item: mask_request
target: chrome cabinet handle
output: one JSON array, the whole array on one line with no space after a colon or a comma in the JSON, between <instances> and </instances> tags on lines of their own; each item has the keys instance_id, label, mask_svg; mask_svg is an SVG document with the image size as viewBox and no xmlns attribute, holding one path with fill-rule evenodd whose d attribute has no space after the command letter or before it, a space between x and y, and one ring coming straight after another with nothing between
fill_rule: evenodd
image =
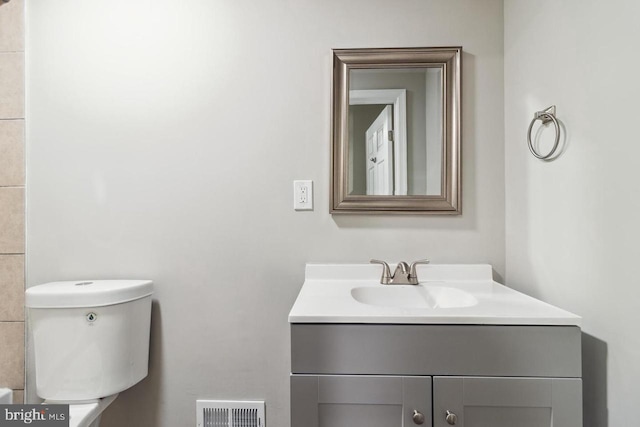
<instances>
[{"instance_id":1,"label":"chrome cabinet handle","mask_svg":"<svg viewBox=\"0 0 640 427\"><path fill-rule=\"evenodd\" d=\"M453 425L455 425L457 422L457 415L447 410L446 413L446 418L445 418L448 424Z\"/></svg>"},{"instance_id":2,"label":"chrome cabinet handle","mask_svg":"<svg viewBox=\"0 0 640 427\"><path fill-rule=\"evenodd\" d=\"M413 413L412 418L415 424L420 425L424 423L425 419L424 415L420 412L418 410L414 410Z\"/></svg>"}]
</instances>

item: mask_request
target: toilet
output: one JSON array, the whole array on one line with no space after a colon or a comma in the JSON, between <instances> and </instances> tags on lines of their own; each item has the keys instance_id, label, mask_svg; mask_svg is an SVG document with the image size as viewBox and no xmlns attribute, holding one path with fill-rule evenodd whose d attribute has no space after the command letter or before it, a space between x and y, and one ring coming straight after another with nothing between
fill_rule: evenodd
<instances>
[{"instance_id":1,"label":"toilet","mask_svg":"<svg viewBox=\"0 0 640 427\"><path fill-rule=\"evenodd\" d=\"M131 387L146 377L148 372L151 301L153 290L153 282L148 280L92 280L55 282L32 287L26 290L25 304L27 308L35 363L36 393L49 404L70 404L70 427L98 427L102 413L115 399L119 393Z\"/></svg>"}]
</instances>

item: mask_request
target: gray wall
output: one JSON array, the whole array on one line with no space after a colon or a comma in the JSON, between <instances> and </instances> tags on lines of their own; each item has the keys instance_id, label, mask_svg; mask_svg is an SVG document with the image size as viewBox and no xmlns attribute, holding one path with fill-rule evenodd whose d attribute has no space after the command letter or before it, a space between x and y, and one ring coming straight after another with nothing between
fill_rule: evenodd
<instances>
[{"instance_id":1,"label":"gray wall","mask_svg":"<svg viewBox=\"0 0 640 427\"><path fill-rule=\"evenodd\" d=\"M426 139L427 143L426 148L426 195L438 194L442 194L442 164L443 160L442 156L443 150L443 127L441 118L443 113L443 100L441 95L442 87L442 70L430 68L426 72L426 102L425 106L426 112Z\"/></svg>"},{"instance_id":2,"label":"gray wall","mask_svg":"<svg viewBox=\"0 0 640 427\"><path fill-rule=\"evenodd\" d=\"M416 259L427 256L437 263L493 263L498 275L504 274L503 4L500 0L306 1L294 1L175 0L90 2L80 0L30 1L27 6L27 286L55 280L87 278L152 278L156 284L150 378L121 395L104 416L104 427L195 425L195 398L265 398L270 426L288 426L289 331L286 316L302 284L305 261L365 261L372 257ZM331 47L463 46L463 216L329 216L330 93ZM295 212L292 208L292 179L314 179L315 211ZM383 15L385 26L371 25Z\"/></svg>"},{"instance_id":3,"label":"gray wall","mask_svg":"<svg viewBox=\"0 0 640 427\"><path fill-rule=\"evenodd\" d=\"M637 328L640 323L640 281L636 267L640 237L640 148L637 135L640 59L636 53L640 47L639 2L626 0L601 2L573 0L532 2L522 0L505 2L505 81L506 235L507 284L583 316L584 402L584 427L630 426L637 424L628 417L636 412L640 393L640 335ZM554 162L539 162L527 150L525 134L533 113L556 103L558 116L563 125L563 154ZM553 137L552 126L541 132L541 143L547 150Z\"/></svg>"}]
</instances>

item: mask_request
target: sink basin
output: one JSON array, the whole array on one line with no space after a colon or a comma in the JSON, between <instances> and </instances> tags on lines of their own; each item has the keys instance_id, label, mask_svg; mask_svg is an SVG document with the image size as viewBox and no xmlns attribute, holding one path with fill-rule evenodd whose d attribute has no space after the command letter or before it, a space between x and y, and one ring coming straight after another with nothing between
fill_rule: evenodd
<instances>
[{"instance_id":1,"label":"sink basin","mask_svg":"<svg viewBox=\"0 0 640 427\"><path fill-rule=\"evenodd\" d=\"M378 287L356 287L351 290L351 296L357 301L361 303L375 306L403 308L422 308L426 309L471 307L477 304L478 300L468 292L455 288L433 285L381 285Z\"/></svg>"}]
</instances>

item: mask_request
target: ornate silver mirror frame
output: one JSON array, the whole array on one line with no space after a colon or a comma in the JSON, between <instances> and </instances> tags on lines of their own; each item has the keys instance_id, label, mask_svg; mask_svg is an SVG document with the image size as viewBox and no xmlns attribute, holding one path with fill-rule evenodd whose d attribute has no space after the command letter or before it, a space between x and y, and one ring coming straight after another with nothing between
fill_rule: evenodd
<instances>
[{"instance_id":1,"label":"ornate silver mirror frame","mask_svg":"<svg viewBox=\"0 0 640 427\"><path fill-rule=\"evenodd\" d=\"M444 47L442 48L395 48L373 49L333 49L332 123L331 214L461 214L461 158L460 154L461 136L461 47ZM397 70L435 67L441 69L442 85L442 146L441 189L439 195L361 195L349 194L349 139L350 71L360 69L386 69Z\"/></svg>"}]
</instances>

